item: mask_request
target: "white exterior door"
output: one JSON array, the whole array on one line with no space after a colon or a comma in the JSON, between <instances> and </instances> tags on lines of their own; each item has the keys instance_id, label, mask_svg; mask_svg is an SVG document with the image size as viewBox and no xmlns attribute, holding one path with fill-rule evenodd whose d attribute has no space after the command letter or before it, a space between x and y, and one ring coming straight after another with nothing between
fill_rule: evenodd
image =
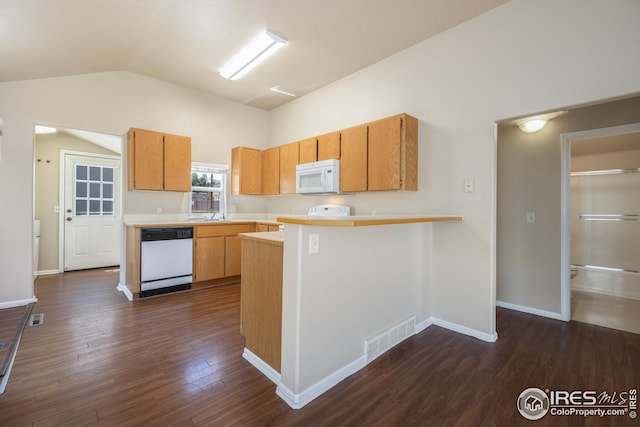
<instances>
[{"instance_id":1,"label":"white exterior door","mask_svg":"<svg viewBox=\"0 0 640 427\"><path fill-rule=\"evenodd\" d=\"M120 203L120 160L106 157L65 154L64 195L64 270L68 271L119 265L120 259L121 220Z\"/></svg>"}]
</instances>

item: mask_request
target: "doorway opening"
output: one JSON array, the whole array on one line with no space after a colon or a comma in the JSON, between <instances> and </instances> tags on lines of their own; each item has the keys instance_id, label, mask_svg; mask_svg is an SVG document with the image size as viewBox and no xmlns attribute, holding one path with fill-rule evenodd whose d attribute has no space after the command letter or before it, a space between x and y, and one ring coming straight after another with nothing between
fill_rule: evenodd
<instances>
[{"instance_id":1,"label":"doorway opening","mask_svg":"<svg viewBox=\"0 0 640 427\"><path fill-rule=\"evenodd\" d=\"M563 311L571 312L571 319L640 334L640 123L565 134L562 137L562 273Z\"/></svg>"},{"instance_id":2,"label":"doorway opening","mask_svg":"<svg viewBox=\"0 0 640 427\"><path fill-rule=\"evenodd\" d=\"M78 269L85 269L116 265L120 264L122 199L122 172L121 161L122 137L66 128L35 125L34 131L34 219L39 225L38 244L34 246L34 277L45 274L55 274Z\"/></svg>"}]
</instances>

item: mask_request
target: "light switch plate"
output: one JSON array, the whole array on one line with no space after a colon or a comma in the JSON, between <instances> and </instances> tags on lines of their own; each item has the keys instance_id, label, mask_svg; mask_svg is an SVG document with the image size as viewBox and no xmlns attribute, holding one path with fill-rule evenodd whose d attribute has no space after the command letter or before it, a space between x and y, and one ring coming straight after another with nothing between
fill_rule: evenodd
<instances>
[{"instance_id":1,"label":"light switch plate","mask_svg":"<svg viewBox=\"0 0 640 427\"><path fill-rule=\"evenodd\" d=\"M536 216L535 212L527 212L526 221L528 223L535 223L536 221Z\"/></svg>"}]
</instances>

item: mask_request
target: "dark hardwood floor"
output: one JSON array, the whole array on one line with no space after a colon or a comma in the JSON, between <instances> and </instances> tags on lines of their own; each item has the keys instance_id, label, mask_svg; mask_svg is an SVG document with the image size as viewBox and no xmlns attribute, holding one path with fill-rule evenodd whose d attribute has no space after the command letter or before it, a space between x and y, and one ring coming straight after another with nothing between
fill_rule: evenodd
<instances>
[{"instance_id":1,"label":"dark hardwood floor","mask_svg":"<svg viewBox=\"0 0 640 427\"><path fill-rule=\"evenodd\" d=\"M497 320L499 340L490 344L434 326L405 341L300 410L292 410L275 395L275 386L241 358L243 339L239 334L239 284L155 297L131 303L115 289L119 272L108 269L39 277L35 291L39 300L31 313L44 313L44 324L25 329L5 395L0 396L0 426L348 426L540 426L577 425L597 426L638 425L638 421L625 417L546 416L538 421L527 421L516 411L517 396L528 387L557 390L589 389L616 392L640 387L640 336L576 322L566 323L500 309Z\"/></svg>"}]
</instances>

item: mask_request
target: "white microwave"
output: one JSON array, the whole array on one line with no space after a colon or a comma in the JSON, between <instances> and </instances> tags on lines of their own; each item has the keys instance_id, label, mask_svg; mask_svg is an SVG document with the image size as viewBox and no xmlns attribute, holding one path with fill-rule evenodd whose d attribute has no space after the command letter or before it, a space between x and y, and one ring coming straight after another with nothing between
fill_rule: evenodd
<instances>
[{"instance_id":1,"label":"white microwave","mask_svg":"<svg viewBox=\"0 0 640 427\"><path fill-rule=\"evenodd\" d=\"M339 179L340 175L339 160L332 159L296 165L296 192L300 194L339 193Z\"/></svg>"}]
</instances>

